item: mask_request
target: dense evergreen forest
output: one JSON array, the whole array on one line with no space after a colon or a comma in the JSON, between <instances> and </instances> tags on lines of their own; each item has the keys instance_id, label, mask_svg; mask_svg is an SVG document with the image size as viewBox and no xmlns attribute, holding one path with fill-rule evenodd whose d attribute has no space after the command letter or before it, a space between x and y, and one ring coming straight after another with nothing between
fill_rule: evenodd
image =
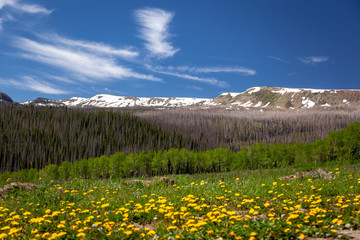
<instances>
[{"instance_id":1,"label":"dense evergreen forest","mask_svg":"<svg viewBox=\"0 0 360 240\"><path fill-rule=\"evenodd\" d=\"M156 152L152 150L146 153L142 152L138 154L132 153L128 155L120 152L110 156L104 156L77 161L73 163L68 162L64 162L59 166L55 164L47 165L43 170L29 169L11 173L6 171L0 177L0 182L5 182L9 177L14 181L36 181L39 177L44 180L69 179L79 178L90 179L101 179L135 177L147 177L168 174L187 174L217 172L225 172L234 170L249 169L253 170L258 169L290 166L296 164L305 166L309 164L312 166L317 163L323 163L332 161L336 161L350 163L358 163L360 160L360 123L352 123L347 128L336 132L330 132L328 137L322 140L318 140L313 143L297 143L288 145L282 144L273 144L269 145L261 143L245 148L235 153L227 149L221 148L205 151L189 151L185 149L172 149Z\"/></svg>"},{"instance_id":2,"label":"dense evergreen forest","mask_svg":"<svg viewBox=\"0 0 360 240\"><path fill-rule=\"evenodd\" d=\"M291 144L299 142L313 142L318 139L322 139L326 137L328 132L343 129L350 123L360 121L360 109L335 109L331 111L316 111L308 109L297 111L252 111L230 111L222 109L216 109L204 110L198 109L194 110L184 109L167 109L169 110L139 112L134 114L149 121L169 131L176 131L187 137L196 140L199 144L199 150L207 150L221 147L230 149L233 151L239 151L245 146L250 146L261 142L269 144L281 143L286 144Z\"/></svg>"},{"instance_id":3,"label":"dense evergreen forest","mask_svg":"<svg viewBox=\"0 0 360 240\"><path fill-rule=\"evenodd\" d=\"M343 129L348 123L360 121L360 111L312 112L275 112L241 111L234 112L220 110L216 111L200 110L194 111L182 109L155 111L132 111L104 109L80 109L56 107L38 107L7 104L0 106L0 172L34 168L41 169L50 164L59 165L63 162L73 162L83 159L87 159L110 155L118 152L137 154L141 152L151 154L165 150L176 149L185 149L181 153L173 154L174 159L183 158L184 151L206 151L224 147L231 152L236 152L247 149L251 152L255 145L258 148L272 144L283 144L278 150L287 144L313 142L317 139L325 138L329 131ZM159 170L154 172L160 173L177 172L179 168L172 166L170 171ZM189 172L189 165L184 167Z\"/></svg>"},{"instance_id":4,"label":"dense evergreen forest","mask_svg":"<svg viewBox=\"0 0 360 240\"><path fill-rule=\"evenodd\" d=\"M197 150L197 142L182 137L182 135L172 131L164 131L160 127L140 119L132 114L116 111L93 109L86 110L65 108L23 106L3 106L0 110L0 172L33 168L40 169L49 164L60 164L64 161L73 162L77 160L111 154L121 151L127 153L153 150L157 151L172 148L186 148L190 150Z\"/></svg>"}]
</instances>

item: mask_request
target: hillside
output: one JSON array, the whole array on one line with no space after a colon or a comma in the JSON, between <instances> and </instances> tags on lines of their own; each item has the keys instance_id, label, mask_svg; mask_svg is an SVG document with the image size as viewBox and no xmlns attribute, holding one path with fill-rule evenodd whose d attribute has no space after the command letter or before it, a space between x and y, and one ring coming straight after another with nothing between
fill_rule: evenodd
<instances>
[{"instance_id":1,"label":"hillside","mask_svg":"<svg viewBox=\"0 0 360 240\"><path fill-rule=\"evenodd\" d=\"M310 142L326 137L329 131L339 130L346 127L350 123L360 121L360 110L348 110L346 111L337 109L330 111L318 111L309 109L285 111L273 110L269 109L263 112L256 110L243 110L230 111L224 108L204 109L184 109L166 109L159 111L139 111L134 114L161 127L170 131L180 132L185 136L195 140L200 143L200 150L212 149L219 147L229 148L235 152L245 147L261 142L269 144L274 144L279 143L290 144L298 142Z\"/></svg>"},{"instance_id":2,"label":"hillside","mask_svg":"<svg viewBox=\"0 0 360 240\"><path fill-rule=\"evenodd\" d=\"M6 170L12 171L27 168L42 168L52 163L59 164L65 161L73 162L78 160L112 154L119 151L127 153L168 150L172 148L185 148L190 151L211 150L220 147L227 148L235 152L257 143L276 144L280 143L287 144L298 142L310 142L326 137L329 131L340 130L350 123L360 121L360 111L301 111L297 112L281 111L228 111L222 108L216 109L200 109L196 111L187 108L175 109L166 109L159 111L136 111L105 109L93 108L87 109L59 107L41 107L13 105L4 105L0 112L0 172Z\"/></svg>"},{"instance_id":3,"label":"hillside","mask_svg":"<svg viewBox=\"0 0 360 240\"><path fill-rule=\"evenodd\" d=\"M224 93L212 100L212 103L216 105L222 105L234 107L269 109L303 109L316 108L329 109L337 107L352 106L357 106L360 102L360 90L329 90L315 89L293 88L267 87L253 87L241 93Z\"/></svg>"}]
</instances>

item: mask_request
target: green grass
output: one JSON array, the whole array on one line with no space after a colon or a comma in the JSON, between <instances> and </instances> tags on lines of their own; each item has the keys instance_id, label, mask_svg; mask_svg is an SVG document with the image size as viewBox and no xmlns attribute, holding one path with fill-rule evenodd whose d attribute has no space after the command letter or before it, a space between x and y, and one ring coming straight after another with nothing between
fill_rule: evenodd
<instances>
[{"instance_id":1,"label":"green grass","mask_svg":"<svg viewBox=\"0 0 360 240\"><path fill-rule=\"evenodd\" d=\"M46 182L41 179L37 182L42 188L32 191L14 191L3 196L0 200L0 237L11 239L146 239L224 239L280 239L316 237L338 237L343 228L358 229L360 222L360 165L339 165L329 164L321 166L336 175L336 179L328 180L321 178L296 178L291 181L281 181L279 177L292 174L302 169L289 168L222 173L168 176L176 181L176 185L170 186L160 182L145 186L140 183L129 185L123 184L124 180L91 180L75 179L71 181L62 181ZM319 166L305 166L306 170L315 168Z\"/></svg>"}]
</instances>

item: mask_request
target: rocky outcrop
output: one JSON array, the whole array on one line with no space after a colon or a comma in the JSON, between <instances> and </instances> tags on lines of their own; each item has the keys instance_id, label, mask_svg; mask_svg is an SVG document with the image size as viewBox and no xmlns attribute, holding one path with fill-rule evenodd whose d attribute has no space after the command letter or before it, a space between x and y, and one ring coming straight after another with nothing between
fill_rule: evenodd
<instances>
[{"instance_id":1,"label":"rocky outcrop","mask_svg":"<svg viewBox=\"0 0 360 240\"><path fill-rule=\"evenodd\" d=\"M311 171L305 171L307 172L301 171L302 172L297 172L292 175L280 177L280 180L284 180L286 181L291 180L295 180L301 178L309 177L314 178L323 178L327 180L335 179L336 177L336 175L326 172L324 169L320 168L319 169Z\"/></svg>"},{"instance_id":2,"label":"rocky outcrop","mask_svg":"<svg viewBox=\"0 0 360 240\"><path fill-rule=\"evenodd\" d=\"M35 184L29 183L27 183L14 182L6 185L2 188L0 188L0 196L5 194L11 191L16 190L32 190L40 188L41 187Z\"/></svg>"}]
</instances>

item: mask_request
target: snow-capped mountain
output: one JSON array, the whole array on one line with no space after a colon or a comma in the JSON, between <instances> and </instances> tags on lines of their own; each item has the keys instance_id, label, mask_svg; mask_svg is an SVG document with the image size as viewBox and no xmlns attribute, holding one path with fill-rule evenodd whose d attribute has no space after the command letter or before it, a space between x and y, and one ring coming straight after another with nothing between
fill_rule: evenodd
<instances>
[{"instance_id":1,"label":"snow-capped mountain","mask_svg":"<svg viewBox=\"0 0 360 240\"><path fill-rule=\"evenodd\" d=\"M182 107L198 105L209 105L212 99L200 98L184 98L174 97L170 98L156 97L151 98L139 97L130 97L118 96L106 94L101 94L89 98L73 97L69 99L61 100L58 101L49 99L40 98L24 103L25 104L30 104L42 106L46 105L53 106L84 107L92 107L113 108L136 107Z\"/></svg>"},{"instance_id":2,"label":"snow-capped mountain","mask_svg":"<svg viewBox=\"0 0 360 240\"><path fill-rule=\"evenodd\" d=\"M79 107L83 108L88 107L114 108L135 107L155 107L159 108L182 107L196 106L205 107L224 107L228 109L296 109L309 109L313 108L322 109L326 109L335 107L360 106L360 90L329 90L317 89L295 88L267 87L254 87L240 93L232 92L224 93L213 99L201 98L184 98L174 97L170 98L158 97L149 98L116 96L114 95L102 94L89 98L74 97L60 101L40 98L22 104L30 104L42 106L46 105L51 106L56 106Z\"/></svg>"},{"instance_id":3,"label":"snow-capped mountain","mask_svg":"<svg viewBox=\"0 0 360 240\"><path fill-rule=\"evenodd\" d=\"M75 97L68 99L59 101L67 106L74 107L109 107L113 108L130 107L182 107L194 105L206 105L210 103L211 99L199 98L180 98L176 97L170 98L155 97L151 98L117 96L105 94L101 94L90 98L79 98Z\"/></svg>"}]
</instances>

